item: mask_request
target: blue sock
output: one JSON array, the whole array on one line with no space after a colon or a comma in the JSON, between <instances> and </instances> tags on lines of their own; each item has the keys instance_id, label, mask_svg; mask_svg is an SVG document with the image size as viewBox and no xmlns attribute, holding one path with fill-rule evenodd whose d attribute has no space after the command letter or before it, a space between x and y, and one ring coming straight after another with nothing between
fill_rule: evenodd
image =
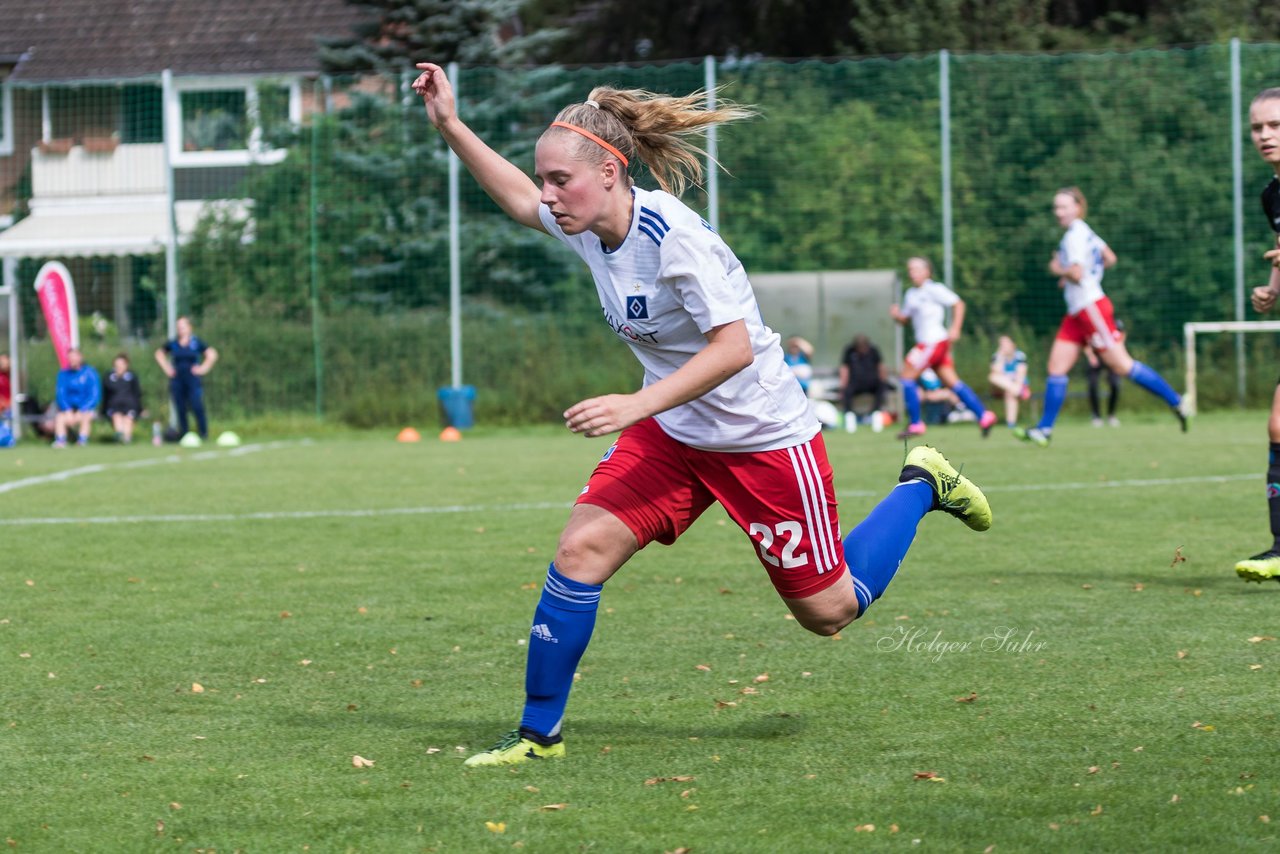
<instances>
[{"instance_id":1,"label":"blue sock","mask_svg":"<svg viewBox=\"0 0 1280 854\"><path fill-rule=\"evenodd\" d=\"M558 736L575 670L590 640L593 631L602 585L588 585L562 576L551 563L534 618L530 635L526 672L526 701L519 728L550 737Z\"/></svg>"},{"instance_id":2,"label":"blue sock","mask_svg":"<svg viewBox=\"0 0 1280 854\"><path fill-rule=\"evenodd\" d=\"M1048 376L1044 393L1044 411L1037 428L1043 431L1051 431L1066 397L1068 382L1068 377L1064 375L1052 375Z\"/></svg>"},{"instance_id":3,"label":"blue sock","mask_svg":"<svg viewBox=\"0 0 1280 854\"><path fill-rule=\"evenodd\" d=\"M901 382L902 391L909 418L909 423L915 424L921 422L920 404L916 381L903 378Z\"/></svg>"},{"instance_id":4,"label":"blue sock","mask_svg":"<svg viewBox=\"0 0 1280 854\"><path fill-rule=\"evenodd\" d=\"M961 400L968 409L973 412L976 417L980 418L984 415L986 410L977 394L962 381L956 383L951 389Z\"/></svg>"},{"instance_id":5,"label":"blue sock","mask_svg":"<svg viewBox=\"0 0 1280 854\"><path fill-rule=\"evenodd\" d=\"M1177 407L1181 401L1181 397L1167 382L1161 375L1145 364L1135 360L1128 376L1133 381L1151 393L1161 398L1172 407Z\"/></svg>"},{"instance_id":6,"label":"blue sock","mask_svg":"<svg viewBox=\"0 0 1280 854\"><path fill-rule=\"evenodd\" d=\"M919 522L933 506L935 498L933 486L921 480L913 480L897 485L843 541L844 553L859 604L859 617L882 595L896 573L912 542Z\"/></svg>"}]
</instances>

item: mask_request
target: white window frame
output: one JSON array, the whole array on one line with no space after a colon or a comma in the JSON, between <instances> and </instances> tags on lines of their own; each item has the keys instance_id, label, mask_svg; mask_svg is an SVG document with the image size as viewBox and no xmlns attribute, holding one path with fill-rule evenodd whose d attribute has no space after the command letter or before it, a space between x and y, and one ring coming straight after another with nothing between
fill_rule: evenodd
<instances>
[{"instance_id":1,"label":"white window frame","mask_svg":"<svg viewBox=\"0 0 1280 854\"><path fill-rule=\"evenodd\" d=\"M13 108L13 92L7 76L0 83L0 156L12 156L15 150L15 134Z\"/></svg>"},{"instance_id":2,"label":"white window frame","mask_svg":"<svg viewBox=\"0 0 1280 854\"><path fill-rule=\"evenodd\" d=\"M258 110L258 87L266 82L288 89L288 120L295 126L300 125L302 118L302 101L301 84L299 78L249 77L223 77L175 78L172 93L165 106L165 133L172 163L176 166L236 166L254 163L271 164L281 162L287 154L284 149L271 148L264 142ZM184 151L183 144L182 94L188 92L211 91L231 91L243 89L245 96L246 111L250 128L247 148L242 150L218 151Z\"/></svg>"}]
</instances>

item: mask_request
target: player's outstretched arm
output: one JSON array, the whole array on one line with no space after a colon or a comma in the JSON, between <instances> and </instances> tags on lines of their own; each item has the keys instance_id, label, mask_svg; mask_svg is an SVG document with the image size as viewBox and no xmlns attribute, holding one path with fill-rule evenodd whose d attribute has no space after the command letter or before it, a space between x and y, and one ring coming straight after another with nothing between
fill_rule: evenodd
<instances>
[{"instance_id":1,"label":"player's outstretched arm","mask_svg":"<svg viewBox=\"0 0 1280 854\"><path fill-rule=\"evenodd\" d=\"M545 231L539 218L540 192L530 177L487 145L457 116L454 95L445 71L434 63L418 63L417 67L422 72L411 86L423 98L429 120L489 196L516 222L539 231Z\"/></svg>"}]
</instances>

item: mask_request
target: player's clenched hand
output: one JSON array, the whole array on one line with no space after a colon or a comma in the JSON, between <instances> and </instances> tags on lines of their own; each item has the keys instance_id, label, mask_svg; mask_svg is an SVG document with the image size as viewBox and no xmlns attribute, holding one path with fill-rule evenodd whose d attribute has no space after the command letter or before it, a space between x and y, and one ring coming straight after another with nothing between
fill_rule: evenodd
<instances>
[{"instance_id":1,"label":"player's clenched hand","mask_svg":"<svg viewBox=\"0 0 1280 854\"><path fill-rule=\"evenodd\" d=\"M585 400L574 405L564 413L566 427L576 433L581 433L588 437L596 437L619 431L639 421L646 415L637 404L634 395L612 394Z\"/></svg>"},{"instance_id":2,"label":"player's clenched hand","mask_svg":"<svg viewBox=\"0 0 1280 854\"><path fill-rule=\"evenodd\" d=\"M1269 311L1274 307L1277 299L1277 293L1268 286L1261 286L1253 289L1251 293L1251 302L1253 307L1257 312L1261 313Z\"/></svg>"}]
</instances>

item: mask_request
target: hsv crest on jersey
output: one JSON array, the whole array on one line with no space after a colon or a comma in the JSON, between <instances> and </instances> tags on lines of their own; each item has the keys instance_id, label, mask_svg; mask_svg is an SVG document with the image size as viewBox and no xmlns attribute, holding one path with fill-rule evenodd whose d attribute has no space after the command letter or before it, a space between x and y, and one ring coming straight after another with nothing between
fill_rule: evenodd
<instances>
[{"instance_id":1,"label":"hsv crest on jersey","mask_svg":"<svg viewBox=\"0 0 1280 854\"><path fill-rule=\"evenodd\" d=\"M649 318L646 296L632 296L627 299L627 318L630 320L645 319Z\"/></svg>"}]
</instances>

